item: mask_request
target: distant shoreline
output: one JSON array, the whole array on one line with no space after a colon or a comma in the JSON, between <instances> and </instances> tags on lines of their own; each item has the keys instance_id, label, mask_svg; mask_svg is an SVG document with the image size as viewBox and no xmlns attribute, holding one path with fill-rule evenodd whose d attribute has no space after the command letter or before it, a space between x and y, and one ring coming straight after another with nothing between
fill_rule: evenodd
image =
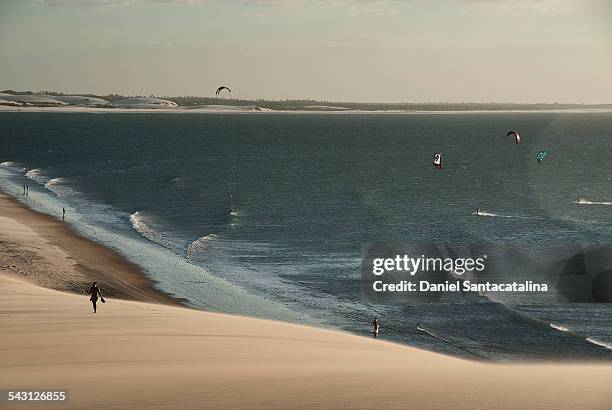
<instances>
[{"instance_id":1,"label":"distant shoreline","mask_svg":"<svg viewBox=\"0 0 612 410\"><path fill-rule=\"evenodd\" d=\"M126 110L130 112L182 112L215 113L236 112L263 113L268 112L281 113L397 113L401 114L420 113L452 113L523 112L566 112L570 111L591 112L612 112L612 103L524 103L502 102L378 102L320 101L309 99L294 99L276 100L254 99L226 98L198 96L133 96L117 94L99 95L87 93L83 94L66 94L54 91L40 92L5 90L0 92L0 111L31 110L43 111L84 110L95 112Z\"/></svg>"},{"instance_id":2,"label":"distant shoreline","mask_svg":"<svg viewBox=\"0 0 612 410\"><path fill-rule=\"evenodd\" d=\"M571 108L549 109L531 109L467 110L320 110L277 110L269 109L260 111L238 106L222 106L218 105L209 107L201 106L196 108L188 107L166 108L105 108L74 106L52 107L42 107L36 106L28 107L0 106L0 113L8 112L53 113L88 113L97 114L120 113L140 113L207 114L253 114L259 115L282 114L300 114L304 115L313 114L348 115L364 114L373 115L445 115L468 114L545 114L568 113L584 114L605 113L612 113L612 106L607 108Z\"/></svg>"}]
</instances>

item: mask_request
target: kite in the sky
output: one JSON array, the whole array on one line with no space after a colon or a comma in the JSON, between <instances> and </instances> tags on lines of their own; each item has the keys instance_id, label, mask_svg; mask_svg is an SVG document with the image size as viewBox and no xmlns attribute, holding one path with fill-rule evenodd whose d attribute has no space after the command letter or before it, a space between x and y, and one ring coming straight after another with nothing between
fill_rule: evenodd
<instances>
[{"instance_id":1,"label":"kite in the sky","mask_svg":"<svg viewBox=\"0 0 612 410\"><path fill-rule=\"evenodd\" d=\"M511 130L513 131L509 131L506 136L508 137L513 136L514 136L515 140L515 143L518 144L520 143L521 138L519 134L516 130Z\"/></svg>"},{"instance_id":2,"label":"kite in the sky","mask_svg":"<svg viewBox=\"0 0 612 410\"><path fill-rule=\"evenodd\" d=\"M539 151L536 156L538 162L541 163L544 159L548 153L547 151Z\"/></svg>"},{"instance_id":3,"label":"kite in the sky","mask_svg":"<svg viewBox=\"0 0 612 410\"><path fill-rule=\"evenodd\" d=\"M217 88L216 93L216 95L218 98L220 94L223 90L227 90L231 96L232 91L227 87L225 86L221 86Z\"/></svg>"}]
</instances>

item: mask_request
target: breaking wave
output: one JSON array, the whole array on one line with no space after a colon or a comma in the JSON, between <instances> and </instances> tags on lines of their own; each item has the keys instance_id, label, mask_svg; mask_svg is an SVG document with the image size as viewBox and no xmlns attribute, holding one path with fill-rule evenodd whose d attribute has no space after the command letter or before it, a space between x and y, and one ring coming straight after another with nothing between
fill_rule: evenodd
<instances>
[{"instance_id":1,"label":"breaking wave","mask_svg":"<svg viewBox=\"0 0 612 410\"><path fill-rule=\"evenodd\" d=\"M133 228L142 236L146 239L162 246L169 249L175 250L177 247L175 243L167 238L166 238L164 234L157 231L148 225L145 221L145 217L138 211L129 216L129 218Z\"/></svg>"},{"instance_id":2,"label":"breaking wave","mask_svg":"<svg viewBox=\"0 0 612 410\"><path fill-rule=\"evenodd\" d=\"M66 181L64 178L60 177L58 178L53 178L49 180L44 184L44 188L52 192L59 197L61 197L72 194L77 194L73 190L64 185L63 185Z\"/></svg>"},{"instance_id":3,"label":"breaking wave","mask_svg":"<svg viewBox=\"0 0 612 410\"><path fill-rule=\"evenodd\" d=\"M201 255L205 254L209 247L210 242L222 238L219 236L214 234L210 234L199 238L190 243L187 248L187 259L192 260L197 259Z\"/></svg>"},{"instance_id":4,"label":"breaking wave","mask_svg":"<svg viewBox=\"0 0 612 410\"><path fill-rule=\"evenodd\" d=\"M610 350L612 350L612 345L608 344L604 342L599 341L590 337L587 337L586 340L587 341L593 344L604 348Z\"/></svg>"},{"instance_id":5,"label":"breaking wave","mask_svg":"<svg viewBox=\"0 0 612 410\"><path fill-rule=\"evenodd\" d=\"M65 185L66 179L62 177L50 178L42 173L42 170L38 168L34 168L29 170L23 175L29 179L30 179L43 186L47 190L53 193L58 197L62 197L70 195L74 196L78 196L78 193Z\"/></svg>"},{"instance_id":6,"label":"breaking wave","mask_svg":"<svg viewBox=\"0 0 612 410\"><path fill-rule=\"evenodd\" d=\"M33 169L31 169L27 171L24 175L25 177L34 181L44 186L48 178L41 174L41 170L37 168Z\"/></svg>"}]
</instances>

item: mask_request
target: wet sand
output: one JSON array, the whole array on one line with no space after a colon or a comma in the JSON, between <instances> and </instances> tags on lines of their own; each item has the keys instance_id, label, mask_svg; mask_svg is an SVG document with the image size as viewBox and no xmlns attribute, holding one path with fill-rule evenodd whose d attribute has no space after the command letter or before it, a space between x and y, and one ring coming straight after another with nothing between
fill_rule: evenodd
<instances>
[{"instance_id":1,"label":"wet sand","mask_svg":"<svg viewBox=\"0 0 612 410\"><path fill-rule=\"evenodd\" d=\"M167 304L179 304L180 301L156 289L155 284L139 268L108 248L80 236L70 227L59 219L28 209L7 194L0 193L0 272L15 275L39 285L53 289L78 293L84 293L94 280L101 284L103 295L119 298ZM61 210L57 213L61 216Z\"/></svg>"}]
</instances>

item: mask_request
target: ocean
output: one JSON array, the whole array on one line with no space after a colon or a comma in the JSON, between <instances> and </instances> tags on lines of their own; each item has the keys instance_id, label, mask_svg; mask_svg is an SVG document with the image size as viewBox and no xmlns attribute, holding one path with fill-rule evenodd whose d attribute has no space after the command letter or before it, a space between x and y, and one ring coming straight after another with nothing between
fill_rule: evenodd
<instances>
[{"instance_id":1,"label":"ocean","mask_svg":"<svg viewBox=\"0 0 612 410\"><path fill-rule=\"evenodd\" d=\"M296 322L369 336L374 315L382 322L380 338L461 357L499 360L612 359L612 308L606 303L563 303L553 298L526 298L480 295L425 304L379 303L364 296L361 279L361 259L371 244L433 244L459 249L476 245L524 251L534 260L551 249L576 249L610 245L612 236L612 113L579 113L306 114L98 113L0 112L0 187L34 209L60 217L62 207L67 208L67 222L83 235L117 250L144 270L165 291L187 299L195 308ZM509 262L507 275L538 276L537 265L515 267ZM432 163L434 153L442 153L443 170L436 170ZM505 135L511 129L521 130L521 144ZM21 196L22 184L30 184L30 198ZM541 149L549 152L541 164L535 157Z\"/></svg>"}]
</instances>

